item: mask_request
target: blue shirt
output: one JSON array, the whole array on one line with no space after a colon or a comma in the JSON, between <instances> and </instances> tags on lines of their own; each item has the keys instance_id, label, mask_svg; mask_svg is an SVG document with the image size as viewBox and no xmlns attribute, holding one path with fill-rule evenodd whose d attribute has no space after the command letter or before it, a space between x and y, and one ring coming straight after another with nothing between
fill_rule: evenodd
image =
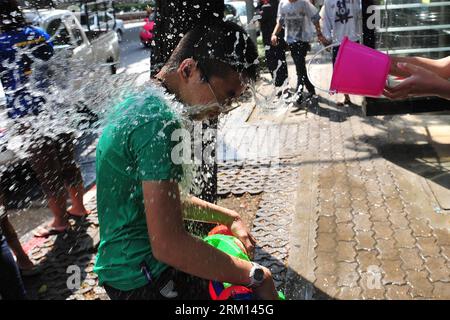
<instances>
[{"instance_id":1,"label":"blue shirt","mask_svg":"<svg viewBox=\"0 0 450 320\"><path fill-rule=\"evenodd\" d=\"M32 72L31 66L35 58L42 60L48 60L53 54L53 47L50 41L50 36L43 30L34 26L29 26L15 31L2 32L0 35L0 77L5 93L9 118L15 118L22 117L30 113L37 114L39 111L39 106L45 102L43 97L35 94L26 87Z\"/></svg>"}]
</instances>

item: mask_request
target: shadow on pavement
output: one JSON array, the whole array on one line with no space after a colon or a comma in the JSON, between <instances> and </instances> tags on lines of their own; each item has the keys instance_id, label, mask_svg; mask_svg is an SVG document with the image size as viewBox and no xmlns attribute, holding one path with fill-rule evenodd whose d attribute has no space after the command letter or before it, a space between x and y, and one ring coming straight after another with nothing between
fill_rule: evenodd
<instances>
[{"instance_id":1,"label":"shadow on pavement","mask_svg":"<svg viewBox=\"0 0 450 320\"><path fill-rule=\"evenodd\" d=\"M77 218L77 220L71 219L71 228L67 233L58 235L50 236L43 244L32 249L29 255L40 269L43 270L41 274L31 277L24 277L24 282L30 299L64 300L70 297L76 290L78 295L89 291L96 285L96 279L88 275L92 270L96 250L93 238L88 229L92 223L84 218ZM71 286L77 286L78 279L82 289L76 289Z\"/></svg>"}]
</instances>

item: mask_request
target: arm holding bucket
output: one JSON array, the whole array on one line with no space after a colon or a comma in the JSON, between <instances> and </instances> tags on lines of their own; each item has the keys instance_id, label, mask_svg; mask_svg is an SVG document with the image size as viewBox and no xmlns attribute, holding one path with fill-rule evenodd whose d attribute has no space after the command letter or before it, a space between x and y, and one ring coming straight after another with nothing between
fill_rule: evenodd
<instances>
[{"instance_id":1,"label":"arm holding bucket","mask_svg":"<svg viewBox=\"0 0 450 320\"><path fill-rule=\"evenodd\" d=\"M143 191L148 233L153 254L156 259L186 273L206 279L243 285L250 285L249 275L253 266L251 262L234 257L222 252L188 233L185 229L183 222L182 208L178 186L176 182L164 181L143 181ZM264 268L264 279L262 285L254 289L255 293L262 299L278 299L278 295L269 269Z\"/></svg>"},{"instance_id":2,"label":"arm holding bucket","mask_svg":"<svg viewBox=\"0 0 450 320\"><path fill-rule=\"evenodd\" d=\"M237 212L205 201L193 196L183 202L183 211L185 219L199 221L217 223L226 225L232 232L244 245L250 256L253 256L254 248L256 241L249 231L247 227Z\"/></svg>"},{"instance_id":3,"label":"arm holding bucket","mask_svg":"<svg viewBox=\"0 0 450 320\"><path fill-rule=\"evenodd\" d=\"M409 76L408 72L398 67L398 63L406 63L418 66L428 70L436 74L445 79L450 79L450 56L448 57L436 60L420 57L397 57L391 56L391 67L390 74L401 77L405 77Z\"/></svg>"},{"instance_id":4,"label":"arm holding bucket","mask_svg":"<svg viewBox=\"0 0 450 320\"><path fill-rule=\"evenodd\" d=\"M403 99L416 96L438 96L445 99L450 99L450 81L440 75L446 74L441 71L439 74L430 70L436 70L434 63L432 69L429 64L425 61L427 68L412 63L400 62L396 63L395 67L394 74L403 76L407 78L399 84L392 87L386 86L384 92L385 96L391 99Z\"/></svg>"}]
</instances>

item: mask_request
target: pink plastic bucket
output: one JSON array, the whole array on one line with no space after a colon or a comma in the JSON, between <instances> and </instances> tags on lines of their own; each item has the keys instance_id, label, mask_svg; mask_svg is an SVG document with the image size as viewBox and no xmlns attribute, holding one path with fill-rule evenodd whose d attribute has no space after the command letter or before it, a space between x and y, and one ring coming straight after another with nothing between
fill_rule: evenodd
<instances>
[{"instance_id":1,"label":"pink plastic bucket","mask_svg":"<svg viewBox=\"0 0 450 320\"><path fill-rule=\"evenodd\" d=\"M368 47L351 41L346 36L341 44L335 63L330 87L330 91L339 93L359 95L376 97L382 95L390 68L390 59L388 55Z\"/></svg>"}]
</instances>

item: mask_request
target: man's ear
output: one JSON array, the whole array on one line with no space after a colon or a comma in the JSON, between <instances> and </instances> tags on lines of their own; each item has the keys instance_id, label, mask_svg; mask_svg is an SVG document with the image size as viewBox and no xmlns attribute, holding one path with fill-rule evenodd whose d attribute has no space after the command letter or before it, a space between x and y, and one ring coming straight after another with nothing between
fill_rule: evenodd
<instances>
[{"instance_id":1,"label":"man's ear","mask_svg":"<svg viewBox=\"0 0 450 320\"><path fill-rule=\"evenodd\" d=\"M191 58L189 58L182 61L178 69L178 72L182 78L186 81L191 77L196 66L196 61Z\"/></svg>"}]
</instances>

